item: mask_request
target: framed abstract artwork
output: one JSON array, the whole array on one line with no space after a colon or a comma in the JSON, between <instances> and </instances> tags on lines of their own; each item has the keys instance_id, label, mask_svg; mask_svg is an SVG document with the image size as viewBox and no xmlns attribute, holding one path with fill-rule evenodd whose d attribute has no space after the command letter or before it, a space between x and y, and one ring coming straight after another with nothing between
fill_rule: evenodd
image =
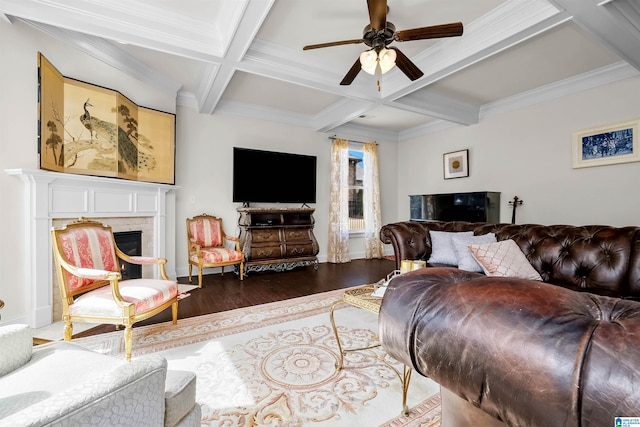
<instances>
[{"instance_id":1,"label":"framed abstract artwork","mask_svg":"<svg viewBox=\"0 0 640 427\"><path fill-rule=\"evenodd\" d=\"M447 153L443 155L444 179L449 179L465 177L469 177L469 168L468 149Z\"/></svg>"},{"instance_id":2,"label":"framed abstract artwork","mask_svg":"<svg viewBox=\"0 0 640 427\"><path fill-rule=\"evenodd\" d=\"M603 126L580 130L573 133L572 158L573 168L580 168L640 161L640 151L638 139L638 134L640 119L636 119Z\"/></svg>"},{"instance_id":3,"label":"framed abstract artwork","mask_svg":"<svg viewBox=\"0 0 640 427\"><path fill-rule=\"evenodd\" d=\"M121 178L131 180L171 184L175 184L175 115L139 106L117 91L64 77L40 52L38 58L39 70L38 149L40 169L60 172Z\"/></svg>"}]
</instances>

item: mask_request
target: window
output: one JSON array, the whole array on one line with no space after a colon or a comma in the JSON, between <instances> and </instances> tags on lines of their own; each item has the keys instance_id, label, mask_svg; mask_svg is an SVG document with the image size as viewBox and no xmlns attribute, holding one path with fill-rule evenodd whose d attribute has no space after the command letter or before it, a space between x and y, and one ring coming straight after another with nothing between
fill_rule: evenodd
<instances>
[{"instance_id":1,"label":"window","mask_svg":"<svg viewBox=\"0 0 640 427\"><path fill-rule=\"evenodd\" d=\"M349 149L349 210L349 231L364 231L363 192L364 194L363 179L364 175L363 154L362 150Z\"/></svg>"}]
</instances>

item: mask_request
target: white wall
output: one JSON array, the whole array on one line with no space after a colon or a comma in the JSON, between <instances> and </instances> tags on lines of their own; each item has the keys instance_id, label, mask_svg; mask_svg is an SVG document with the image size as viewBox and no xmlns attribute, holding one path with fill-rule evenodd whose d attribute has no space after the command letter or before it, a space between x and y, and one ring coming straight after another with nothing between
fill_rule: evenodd
<instances>
[{"instance_id":1,"label":"white wall","mask_svg":"<svg viewBox=\"0 0 640 427\"><path fill-rule=\"evenodd\" d=\"M330 143L326 136L308 129L218 114L202 115L185 108L176 109L175 94L168 94L126 75L118 70L40 32L19 21L13 24L0 19L0 97L0 225L0 298L6 303L1 313L3 323L24 321L28 304L24 278L27 273L29 260L24 258L26 243L24 239L26 222L23 196L24 184L17 178L4 173L4 169L37 169L37 52L41 51L63 75L119 91L139 105L177 114L176 145L176 189L167 195L167 211L176 213L167 217L167 245L168 271L175 271L181 276L187 274L185 218L205 212L222 216L228 233L238 234L236 204L232 203L232 147L237 146L314 155L318 156L318 181L315 220L315 233L320 245L319 260L326 260ZM396 221L397 144L379 141L383 215L382 223ZM363 257L363 239L356 238L352 240L352 258Z\"/></svg>"},{"instance_id":2,"label":"white wall","mask_svg":"<svg viewBox=\"0 0 640 427\"><path fill-rule=\"evenodd\" d=\"M640 176L640 162L578 169L573 169L571 160L572 132L579 130L640 117L640 78L633 78L519 110L484 118L479 124L467 127L458 127L421 137L400 144L398 174L398 219L409 219L409 195L474 191L501 191L501 222L511 222L512 208L507 204L516 195L525 202L517 210L516 223L566 224L583 225L589 224L628 225L640 225L640 192L637 187ZM470 178L443 180L442 153L467 148L470 156Z\"/></svg>"},{"instance_id":3,"label":"white wall","mask_svg":"<svg viewBox=\"0 0 640 427\"><path fill-rule=\"evenodd\" d=\"M314 214L315 224L314 233L320 246L319 261L325 263L327 256L329 187L331 142L326 134L317 133L310 129L248 119L225 114L203 115L186 108L178 107L177 162L176 182L180 187L176 194L177 240L176 245L178 276L187 276L187 251L185 219L205 212L222 217L226 233L234 235L239 234L237 209L242 204L232 203L233 146L317 156L317 202L309 205L317 210ZM380 142L378 148L380 156L382 212L383 222L395 221L396 157L397 144ZM351 246L352 258L360 258L364 256L363 242L361 238L353 238ZM256 180L269 178L256 176ZM282 206L301 206L283 204ZM266 205L254 204L258 207Z\"/></svg>"},{"instance_id":4,"label":"white wall","mask_svg":"<svg viewBox=\"0 0 640 427\"><path fill-rule=\"evenodd\" d=\"M41 52L63 75L119 91L138 105L175 113L175 94L164 93L101 62L18 21L12 24L0 18L0 50L2 54L0 66L0 225L0 298L6 303L1 313L3 323L14 321L23 321L28 305L25 281L29 260L24 257L26 246L25 238L27 225L23 197L24 185L19 178L5 174L3 170L17 168L38 169L37 148L37 51ZM170 265L174 259L175 244L167 242L167 255ZM175 218L168 218L167 233L173 239ZM173 202L173 196L168 196L168 208ZM48 239L48 235L37 237Z\"/></svg>"}]
</instances>

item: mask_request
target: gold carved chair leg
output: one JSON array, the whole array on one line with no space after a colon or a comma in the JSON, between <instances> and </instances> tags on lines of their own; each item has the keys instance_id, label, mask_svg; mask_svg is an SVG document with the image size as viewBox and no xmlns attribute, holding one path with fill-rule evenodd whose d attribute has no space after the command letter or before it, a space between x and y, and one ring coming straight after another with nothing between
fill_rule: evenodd
<instances>
[{"instance_id":1,"label":"gold carved chair leg","mask_svg":"<svg viewBox=\"0 0 640 427\"><path fill-rule=\"evenodd\" d=\"M125 333L124 331L125 337L125 352L126 360L129 361L131 360L132 350L133 333L132 326L133 325L129 324L125 326Z\"/></svg>"},{"instance_id":2,"label":"gold carved chair leg","mask_svg":"<svg viewBox=\"0 0 640 427\"><path fill-rule=\"evenodd\" d=\"M67 341L71 341L73 333L73 326L71 321L67 320L66 322L65 320L64 333L64 340Z\"/></svg>"},{"instance_id":3,"label":"gold carved chair leg","mask_svg":"<svg viewBox=\"0 0 640 427\"><path fill-rule=\"evenodd\" d=\"M178 305L177 301L173 304L172 305L172 324L175 325L177 324L178 314Z\"/></svg>"}]
</instances>

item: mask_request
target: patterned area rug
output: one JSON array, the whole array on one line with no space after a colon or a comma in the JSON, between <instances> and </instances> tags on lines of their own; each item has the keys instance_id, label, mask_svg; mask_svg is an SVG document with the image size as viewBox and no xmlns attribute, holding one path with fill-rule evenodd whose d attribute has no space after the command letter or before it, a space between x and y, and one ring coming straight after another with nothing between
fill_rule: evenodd
<instances>
[{"instance_id":1,"label":"patterned area rug","mask_svg":"<svg viewBox=\"0 0 640 427\"><path fill-rule=\"evenodd\" d=\"M402 372L402 365L389 357L379 348L346 354L344 370L336 370L337 347L329 319L330 305L342 296L343 291L339 290L280 302L180 320L175 327L169 323L134 328L133 357L154 352L167 358L170 369L193 370L197 375L197 401L202 405L202 426L318 426L337 426L436 427L440 425L440 407L439 386L432 381L414 373L410 384L407 402L410 409L409 416L402 415L402 383L396 371ZM335 316L343 346L347 348L361 348L377 343L377 315L352 307L341 305ZM124 349L122 331L73 340L73 342L103 353L123 356ZM196 289L191 298L198 298Z\"/></svg>"}]
</instances>

